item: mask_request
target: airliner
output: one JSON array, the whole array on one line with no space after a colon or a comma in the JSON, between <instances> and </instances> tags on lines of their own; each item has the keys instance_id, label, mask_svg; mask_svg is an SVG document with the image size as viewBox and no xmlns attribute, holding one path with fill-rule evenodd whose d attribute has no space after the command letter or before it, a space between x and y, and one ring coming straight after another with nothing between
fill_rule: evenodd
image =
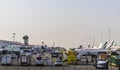
<instances>
[{"instance_id":1,"label":"airliner","mask_svg":"<svg viewBox=\"0 0 120 70\"><path fill-rule=\"evenodd\" d=\"M76 52L78 52L78 57L77 55L78 58L83 55L87 55L85 54L88 53L88 52L93 55L96 55L97 57L99 51L100 52L107 52L109 48L111 48L113 46L114 42L113 40L107 45L108 42L103 43L105 44L100 43L100 44L97 48L95 47L91 48L79 49L75 49Z\"/></svg>"}]
</instances>

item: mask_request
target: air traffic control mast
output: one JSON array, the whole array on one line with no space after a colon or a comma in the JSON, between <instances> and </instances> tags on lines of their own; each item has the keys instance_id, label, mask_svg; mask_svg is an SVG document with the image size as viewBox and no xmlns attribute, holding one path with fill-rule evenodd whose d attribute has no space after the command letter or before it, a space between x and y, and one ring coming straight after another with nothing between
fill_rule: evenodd
<instances>
[{"instance_id":1,"label":"air traffic control mast","mask_svg":"<svg viewBox=\"0 0 120 70\"><path fill-rule=\"evenodd\" d=\"M24 44L27 45L28 45L29 37L30 36L25 35L24 37L23 35Z\"/></svg>"}]
</instances>

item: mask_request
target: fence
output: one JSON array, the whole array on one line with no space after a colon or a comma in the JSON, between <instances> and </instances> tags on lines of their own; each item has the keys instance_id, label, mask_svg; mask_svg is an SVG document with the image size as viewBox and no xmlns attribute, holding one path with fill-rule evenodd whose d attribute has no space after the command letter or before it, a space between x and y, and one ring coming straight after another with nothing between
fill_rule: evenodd
<instances>
[{"instance_id":1,"label":"fence","mask_svg":"<svg viewBox=\"0 0 120 70\"><path fill-rule=\"evenodd\" d=\"M94 65L90 63L86 64L74 65L70 65L56 66L36 66L34 65L34 61L31 61L32 65L30 66L21 66L19 65L19 61L18 60L14 60L12 65L10 66L6 66L0 65L0 70L100 70L98 69L97 69L93 66ZM118 69L120 68L116 67L109 66L108 70L120 70ZM107 70L105 69L99 69L102 70Z\"/></svg>"},{"instance_id":2,"label":"fence","mask_svg":"<svg viewBox=\"0 0 120 70\"><path fill-rule=\"evenodd\" d=\"M30 63L32 64L28 66L21 66L19 60L21 59L13 59L12 61L12 65L6 66L5 66L0 63L0 70L99 70L95 68L92 63L89 62L88 64L84 62L79 62L82 64L76 65L67 65L65 64L61 66L56 66L50 65L52 66L35 66L35 60L33 59L32 58ZM120 68L116 67L109 66L108 70L120 70L118 69ZM107 69L103 69L101 70L105 70Z\"/></svg>"}]
</instances>

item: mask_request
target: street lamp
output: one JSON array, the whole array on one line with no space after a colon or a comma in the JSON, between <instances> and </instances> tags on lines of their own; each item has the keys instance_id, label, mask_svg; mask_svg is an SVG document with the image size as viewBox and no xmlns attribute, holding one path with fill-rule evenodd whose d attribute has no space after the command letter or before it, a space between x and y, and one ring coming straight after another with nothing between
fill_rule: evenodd
<instances>
[{"instance_id":1,"label":"street lamp","mask_svg":"<svg viewBox=\"0 0 120 70\"><path fill-rule=\"evenodd\" d=\"M110 44L111 36L111 30L109 28L108 32L109 30L109 42Z\"/></svg>"},{"instance_id":2,"label":"street lamp","mask_svg":"<svg viewBox=\"0 0 120 70\"><path fill-rule=\"evenodd\" d=\"M103 33L101 31L101 44L103 41Z\"/></svg>"},{"instance_id":3,"label":"street lamp","mask_svg":"<svg viewBox=\"0 0 120 70\"><path fill-rule=\"evenodd\" d=\"M13 37L12 35L13 39L13 43L15 41L15 37L16 33L13 33Z\"/></svg>"},{"instance_id":4,"label":"street lamp","mask_svg":"<svg viewBox=\"0 0 120 70\"><path fill-rule=\"evenodd\" d=\"M55 47L55 42L53 42L53 47Z\"/></svg>"}]
</instances>

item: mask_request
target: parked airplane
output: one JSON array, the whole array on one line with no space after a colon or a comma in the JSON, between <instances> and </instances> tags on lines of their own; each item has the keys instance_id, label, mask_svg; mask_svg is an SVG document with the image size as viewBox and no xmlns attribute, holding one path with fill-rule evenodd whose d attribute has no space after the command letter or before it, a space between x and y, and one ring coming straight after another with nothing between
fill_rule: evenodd
<instances>
[{"instance_id":1,"label":"parked airplane","mask_svg":"<svg viewBox=\"0 0 120 70\"><path fill-rule=\"evenodd\" d=\"M99 52L107 52L108 51L108 47L109 49L112 45L113 47L114 41L111 41L107 46L107 42L105 42L102 46L102 43L99 43L101 44L97 47L99 48L93 48L95 47L91 48L79 49L75 49L75 52L76 50L79 54L78 55L79 57L88 53L89 51L89 53L94 55L98 55Z\"/></svg>"}]
</instances>

